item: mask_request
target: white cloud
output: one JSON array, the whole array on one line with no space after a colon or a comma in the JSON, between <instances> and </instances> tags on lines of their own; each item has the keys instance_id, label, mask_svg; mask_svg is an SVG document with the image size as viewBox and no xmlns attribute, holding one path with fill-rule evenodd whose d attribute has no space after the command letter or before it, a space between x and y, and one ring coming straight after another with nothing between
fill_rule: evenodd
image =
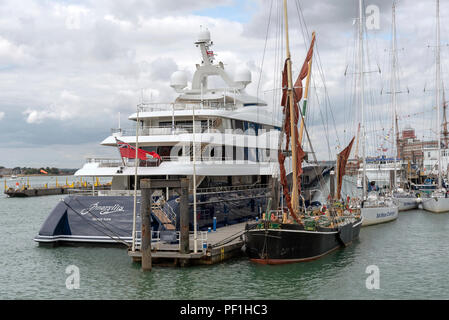
<instances>
[{"instance_id":1,"label":"white cloud","mask_svg":"<svg viewBox=\"0 0 449 320\"><path fill-rule=\"evenodd\" d=\"M0 112L0 120L2 120L4 118L5 114L5 112Z\"/></svg>"},{"instance_id":2,"label":"white cloud","mask_svg":"<svg viewBox=\"0 0 449 320\"><path fill-rule=\"evenodd\" d=\"M64 90L60 95L56 102L44 109L38 110L32 109L28 109L23 112L26 116L26 122L31 124L34 123L41 123L46 119L67 120L72 118L78 115L81 108L80 102L80 98L72 93L68 91Z\"/></svg>"},{"instance_id":3,"label":"white cloud","mask_svg":"<svg viewBox=\"0 0 449 320\"><path fill-rule=\"evenodd\" d=\"M214 1L201 0L191 1L129 1L83 0L73 3L30 0L19 1L5 0L0 3L0 102L0 113L18 113L24 121L17 126L18 132L28 125L60 120L71 122L74 133L80 124L90 124L86 119L101 119L114 125L118 111L124 117L133 112L144 91L144 98L168 102L175 98L175 93L169 86L169 77L175 69L186 70L191 76L200 60L200 54L194 44L200 25L209 27L214 43L213 50L231 73L239 66L245 65L251 68L253 82L248 87L249 94L257 94L259 74L264 46L270 1L260 1L257 9L247 13L253 16L248 23L232 21L223 16L219 17L195 16L194 11L234 2L230 0ZM334 118L325 104L324 90L315 59L313 74L314 83L310 97L308 124L320 158L327 158L327 146L322 134L325 128L330 133L331 150L336 143L335 130L339 135L341 145L356 131L356 106L351 104L351 76L344 77L345 64L351 64L352 22L357 13L356 1L326 1L304 0L301 5L309 30L317 30L317 42ZM410 114L432 107L433 101L431 90L425 97L422 92L425 82L430 91L433 84L433 49L426 47L434 41L434 6L414 0L413 5L399 2L397 9L398 45L405 50L400 52L401 84L410 88L411 94L402 96L401 113ZM391 0L373 0L381 9L381 31L370 33L372 60L368 70L380 63L383 75L370 74L373 103L368 113L372 128L387 128L391 123L387 96L379 96L380 88L388 89L388 57L391 11ZM278 32L279 3L274 1L270 32L268 39L259 94L270 103L278 104L278 99L270 97L278 82L285 52L276 50L284 34ZM294 2L290 2L291 50L295 76L299 70L306 51ZM449 3L441 2L442 32L442 43L447 43L449 7ZM432 127L431 112L418 119L407 118L413 125L425 119L425 125L419 124L419 130ZM442 67L447 66L448 54L442 51ZM92 143L101 141L104 136L92 137Z\"/></svg>"},{"instance_id":4,"label":"white cloud","mask_svg":"<svg viewBox=\"0 0 449 320\"><path fill-rule=\"evenodd\" d=\"M22 45L18 45L13 43L7 39L0 36L0 66L19 65L28 65L33 62L33 59L27 51L26 46Z\"/></svg>"}]
</instances>

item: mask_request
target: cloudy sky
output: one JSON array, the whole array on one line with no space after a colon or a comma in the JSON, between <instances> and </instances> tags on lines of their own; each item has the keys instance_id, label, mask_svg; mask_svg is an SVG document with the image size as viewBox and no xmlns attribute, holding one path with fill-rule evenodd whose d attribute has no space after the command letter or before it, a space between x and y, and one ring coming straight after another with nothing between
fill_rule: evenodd
<instances>
[{"instance_id":1,"label":"cloudy sky","mask_svg":"<svg viewBox=\"0 0 449 320\"><path fill-rule=\"evenodd\" d=\"M170 75L177 70L185 70L192 76L196 62L200 63L200 55L194 44L201 25L210 30L214 44L213 50L231 73L238 67L245 66L251 70L253 81L247 92L262 97L271 105L274 101L272 94L277 89L282 61L285 57L279 32L281 1L269 0L194 0L141 0L59 0L0 0L0 166L54 166L64 168L79 168L88 156L116 157L118 150L98 144L118 125L119 112L122 127L131 127L132 123L126 119L140 100L170 102L176 97L169 85ZM315 150L320 159L326 159L347 143L355 133L360 116L359 103L354 99L355 53L358 0L289 0L289 12L293 68L295 76L301 67L307 45L302 32L317 32L317 50L314 59L312 88L308 124ZM432 139L436 130L435 106L435 0L399 0L397 4L397 27L399 70L398 100L399 126L413 125L419 138ZM390 85L389 81L391 36L391 0L368 0L365 4L379 7L379 29L367 31L366 54L366 112L369 152L374 155L380 146L391 149L387 140L391 127ZM443 82L447 81L446 70L449 54L449 2L441 1L441 47ZM275 104L273 115L280 109Z\"/></svg>"}]
</instances>

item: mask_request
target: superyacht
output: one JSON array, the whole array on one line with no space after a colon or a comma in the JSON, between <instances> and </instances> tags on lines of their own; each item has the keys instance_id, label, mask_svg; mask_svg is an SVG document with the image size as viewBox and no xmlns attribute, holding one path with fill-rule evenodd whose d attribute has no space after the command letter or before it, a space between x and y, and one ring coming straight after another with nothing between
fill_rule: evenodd
<instances>
[{"instance_id":1,"label":"superyacht","mask_svg":"<svg viewBox=\"0 0 449 320\"><path fill-rule=\"evenodd\" d=\"M245 90L251 82L251 72L245 68L240 68L232 75L225 68L223 62L216 63L209 30L202 29L195 44L201 53L202 61L197 66L190 84L186 71L176 71L171 77L171 87L177 92L177 97L173 103L141 103L129 118L136 125L131 129L112 129L111 135L102 141L102 145L118 149L119 159L91 158L74 175L86 177L112 177L111 191L93 191L91 195L69 195L60 202L49 215L35 239L39 244L68 242L97 243L120 243L129 245L140 229L140 196L139 183L140 179L172 180L186 178L190 179L190 230L206 230L213 226L219 227L261 216L266 209L270 198L272 181L279 176L277 158L281 119L273 118L271 106L257 97L249 95ZM179 194L167 187L152 194L152 231L179 231ZM304 189L309 188L310 201L317 184L318 176L329 171L330 166L304 163ZM286 173L291 177L292 167L290 154L285 161ZM220 78L224 87L213 87L210 78Z\"/></svg>"}]
</instances>

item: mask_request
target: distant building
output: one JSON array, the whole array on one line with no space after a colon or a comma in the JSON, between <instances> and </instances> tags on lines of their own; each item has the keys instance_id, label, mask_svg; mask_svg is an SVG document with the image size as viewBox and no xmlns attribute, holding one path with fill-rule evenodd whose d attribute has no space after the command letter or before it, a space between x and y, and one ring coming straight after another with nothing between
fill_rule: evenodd
<instances>
[{"instance_id":1,"label":"distant building","mask_svg":"<svg viewBox=\"0 0 449 320\"><path fill-rule=\"evenodd\" d=\"M13 174L13 173L12 169L8 168L3 168L1 169L0 170L0 175L4 176L8 176Z\"/></svg>"},{"instance_id":2,"label":"distant building","mask_svg":"<svg viewBox=\"0 0 449 320\"><path fill-rule=\"evenodd\" d=\"M398 144L398 157L405 161L409 161L414 164L417 164L420 168L423 164L424 158L424 149L437 149L438 145L438 141L422 141L416 138L415 130L408 125L401 133Z\"/></svg>"},{"instance_id":3,"label":"distant building","mask_svg":"<svg viewBox=\"0 0 449 320\"><path fill-rule=\"evenodd\" d=\"M427 148L423 149L424 156L423 165L423 169L426 174L438 174L438 148L432 147L434 148ZM441 165L442 172L445 176L447 174L449 167L449 149L441 149L440 152L441 156L440 156L442 167Z\"/></svg>"}]
</instances>

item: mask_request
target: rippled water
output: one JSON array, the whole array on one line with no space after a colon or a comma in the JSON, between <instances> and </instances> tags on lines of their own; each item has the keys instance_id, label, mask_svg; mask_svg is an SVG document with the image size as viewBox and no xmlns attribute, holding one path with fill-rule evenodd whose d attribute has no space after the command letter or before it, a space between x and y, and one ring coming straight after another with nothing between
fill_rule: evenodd
<instances>
[{"instance_id":1,"label":"rippled water","mask_svg":"<svg viewBox=\"0 0 449 320\"><path fill-rule=\"evenodd\" d=\"M215 265L184 268L154 267L152 272L144 273L140 271L140 265L132 263L125 248L64 247L51 248L39 247L33 240L44 220L62 196L53 196L26 198L6 198L2 193L0 200L0 299L222 299L449 299L449 283L446 272L449 261L449 214L434 214L419 210L400 212L398 220L385 224L362 228L359 239L350 247L336 251L319 260L305 263L277 266L263 266L254 264L242 258ZM68 290L65 285L67 275L65 271L68 265L77 265L80 270L80 290ZM368 275L365 271L368 265L377 265L380 271L380 290L368 290L364 284Z\"/></svg>"}]
</instances>

